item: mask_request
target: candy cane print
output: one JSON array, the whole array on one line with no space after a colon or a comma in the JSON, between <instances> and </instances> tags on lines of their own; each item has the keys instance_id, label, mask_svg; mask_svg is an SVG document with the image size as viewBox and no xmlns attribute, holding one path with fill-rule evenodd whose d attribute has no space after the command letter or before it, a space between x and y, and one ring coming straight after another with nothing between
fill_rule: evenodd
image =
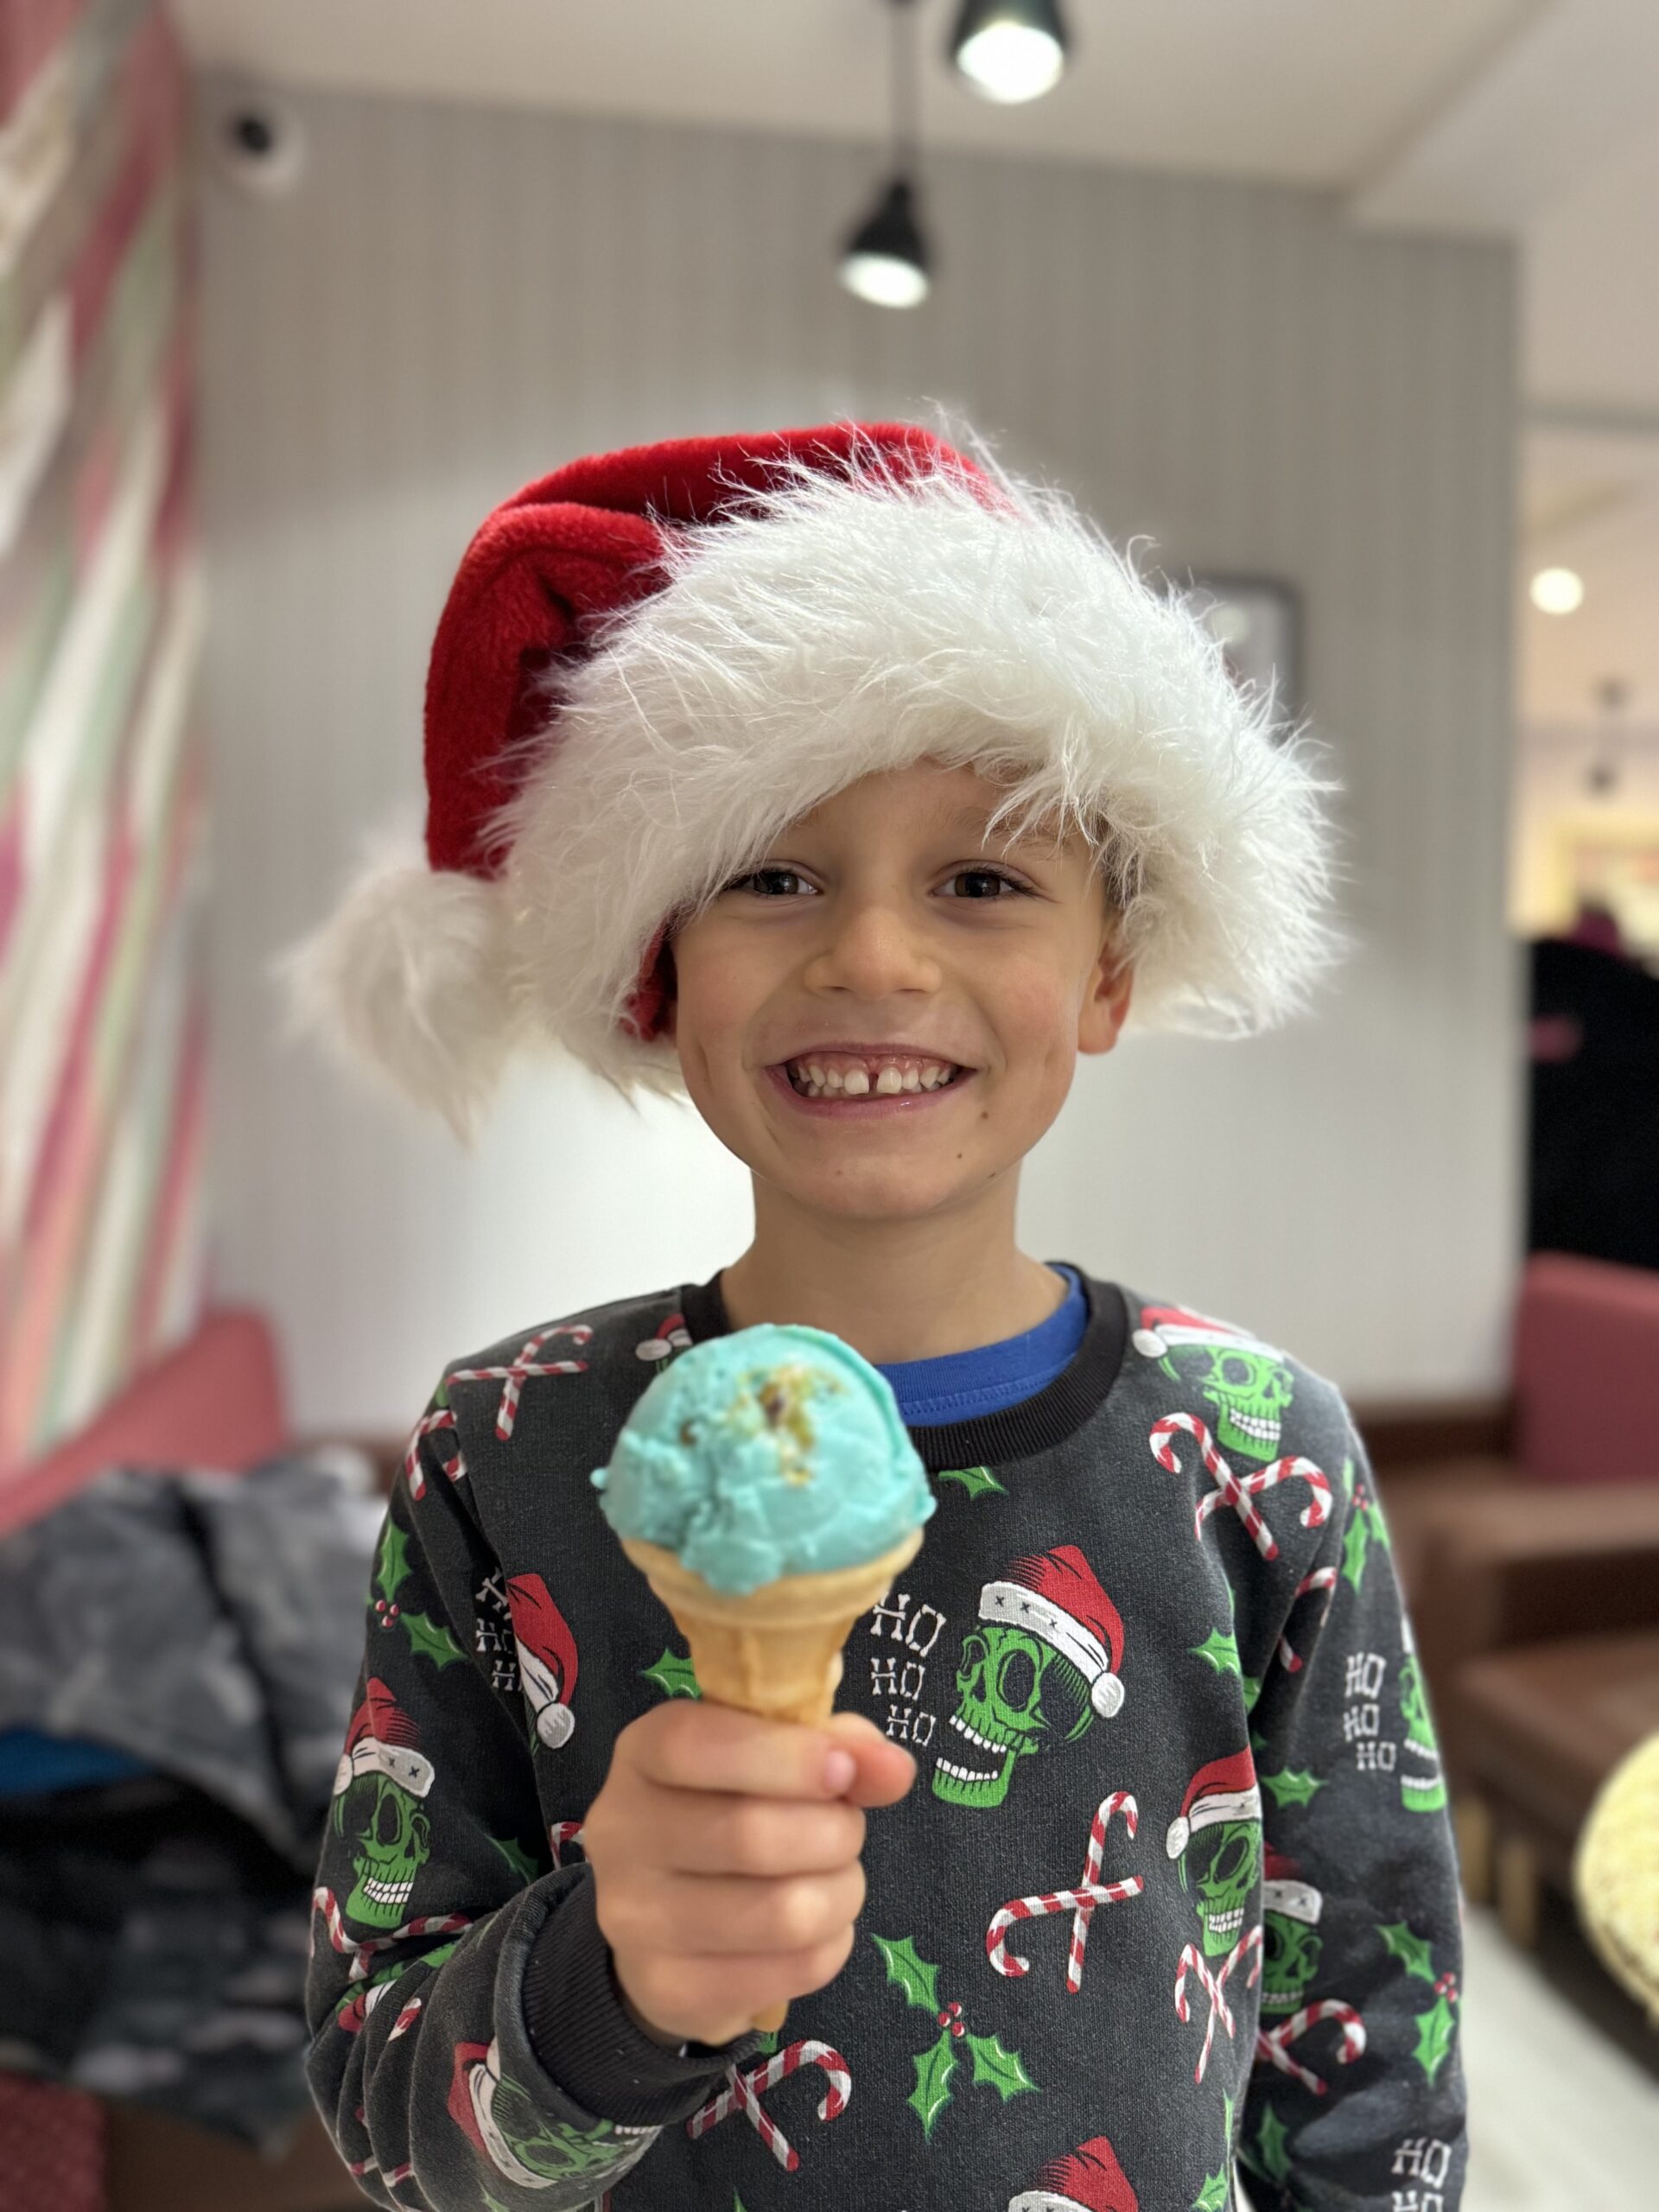
<instances>
[{"instance_id":1,"label":"candy cane print","mask_svg":"<svg viewBox=\"0 0 1659 2212\"><path fill-rule=\"evenodd\" d=\"M1160 1419L1149 1434L1149 1444L1155 1458L1169 1472L1183 1471L1170 1438L1179 1430L1192 1434L1199 1446L1205 1465L1217 1488L1198 1499L1194 1516L1195 1535L1201 1538L1204 1521L1225 1503L1236 1512L1264 1558L1270 1560L1279 1556L1276 1541L1253 1502L1254 1495L1294 1477L1306 1482L1313 1495L1300 1518L1303 1527L1322 1527L1330 1514L1331 1496L1328 1480L1313 1462L1299 1457L1287 1457L1262 1470L1242 1477L1236 1477L1202 1419L1180 1411Z\"/></svg>"},{"instance_id":2,"label":"candy cane print","mask_svg":"<svg viewBox=\"0 0 1659 2212\"><path fill-rule=\"evenodd\" d=\"M332 1890L321 1885L313 1891L313 1912L321 1909L334 1950L351 1957L350 1980L365 1979L370 1970L373 1954L398 1942L429 1934L458 1933L473 1924L469 1916L453 1915L429 1916L414 1919L390 1934L365 1939L355 1939L346 1933L342 1916ZM311 1944L315 1950L315 1916L311 1931Z\"/></svg>"},{"instance_id":3,"label":"candy cane print","mask_svg":"<svg viewBox=\"0 0 1659 2212\"><path fill-rule=\"evenodd\" d=\"M1328 2019L1339 2023L1341 2036L1336 2060L1342 2064L1353 2063L1366 2050L1367 2034L1362 2017L1353 2007L1339 2000L1324 1999L1305 2006L1269 2031L1257 2031L1256 2055L1297 2079L1315 2096L1326 2094L1326 2082L1288 2056L1288 2045L1300 2039L1312 2026Z\"/></svg>"},{"instance_id":4,"label":"candy cane print","mask_svg":"<svg viewBox=\"0 0 1659 2212\"><path fill-rule=\"evenodd\" d=\"M418 1448L424 1436L456 1429L456 1420L452 1408L438 1408L424 1415L416 1427L406 1450L404 1466L411 1497L417 1501L424 1496L425 1480ZM450 1482L458 1482L466 1477L467 1469L457 1436L454 1440L453 1456L443 1463Z\"/></svg>"},{"instance_id":5,"label":"candy cane print","mask_svg":"<svg viewBox=\"0 0 1659 2212\"><path fill-rule=\"evenodd\" d=\"M1236 2023L1226 2000L1225 1986L1231 1973L1248 1951L1255 1950L1255 1961L1245 1986L1253 1986L1261 1972L1262 1928L1259 1924L1249 1930L1233 1948L1217 1974L1212 1975L1204 1958L1192 1943L1183 1948L1174 1989L1174 2006L1178 2019L1185 2024L1191 2014L1185 1985L1189 1969L1195 1972L1210 1999L1210 2010L1203 2044L1194 2075L1195 2083L1203 2082L1218 2016L1230 2040L1236 2033Z\"/></svg>"},{"instance_id":6,"label":"candy cane print","mask_svg":"<svg viewBox=\"0 0 1659 2212\"><path fill-rule=\"evenodd\" d=\"M495 1435L503 1442L512 1438L524 1382L529 1377L585 1372L588 1362L569 1359L542 1363L537 1357L543 1345L555 1338L569 1338L581 1345L590 1342L594 1332L589 1325L580 1324L554 1325L531 1337L510 1365L451 1370L450 1382L502 1380L504 1386L496 1419Z\"/></svg>"},{"instance_id":7,"label":"candy cane print","mask_svg":"<svg viewBox=\"0 0 1659 2212\"><path fill-rule=\"evenodd\" d=\"M403 2036L418 2015L423 2006L423 1998L416 1995L407 2002L399 2012L386 2038L388 2043Z\"/></svg>"},{"instance_id":8,"label":"candy cane print","mask_svg":"<svg viewBox=\"0 0 1659 2212\"><path fill-rule=\"evenodd\" d=\"M1079 1887L1010 1901L994 1915L985 1938L988 1958L997 1972L1014 1979L1029 1971L1029 1960L1006 1952L1007 1930L1018 1922L1065 1911L1073 1913L1065 1986L1072 1993L1080 1989L1089 1926L1096 1904L1115 1903L1142 1893L1146 1880L1140 1875L1103 1885L1100 1881L1105 1832L1113 1815L1120 1810L1131 1840L1138 1828L1138 1808L1132 1794L1119 1791L1102 1801L1092 1821L1085 1866Z\"/></svg>"},{"instance_id":9,"label":"candy cane print","mask_svg":"<svg viewBox=\"0 0 1659 2212\"><path fill-rule=\"evenodd\" d=\"M1333 1592L1338 1578L1338 1570L1332 1567L1325 1567L1313 1571L1300 1582L1294 1595L1293 1604L1312 1590L1321 1589ZM1294 1673L1300 1670L1304 1662L1289 1643L1287 1634L1281 1634L1278 1646L1278 1654L1287 1672ZM1328 1598L1325 1611L1328 1612L1330 1601Z\"/></svg>"},{"instance_id":10,"label":"candy cane print","mask_svg":"<svg viewBox=\"0 0 1659 2212\"><path fill-rule=\"evenodd\" d=\"M583 1823L580 1821L565 1821L550 1823L549 1831L550 1844L554 1870L559 1870L563 1865L563 1852L567 1845L581 1845L583 1833Z\"/></svg>"},{"instance_id":11,"label":"candy cane print","mask_svg":"<svg viewBox=\"0 0 1659 2212\"><path fill-rule=\"evenodd\" d=\"M775 2158L790 2172L798 2169L799 2158L782 2132L761 2107L759 2098L779 2082L805 2064L817 2065L825 2075L828 2087L816 2110L820 2121L832 2120L846 2109L851 2094L850 2072L842 2054L823 2043L808 2039L792 2044L745 2074L734 2066L728 2069L728 2086L686 2122L687 2133L694 2140L739 2107L743 2110Z\"/></svg>"}]
</instances>

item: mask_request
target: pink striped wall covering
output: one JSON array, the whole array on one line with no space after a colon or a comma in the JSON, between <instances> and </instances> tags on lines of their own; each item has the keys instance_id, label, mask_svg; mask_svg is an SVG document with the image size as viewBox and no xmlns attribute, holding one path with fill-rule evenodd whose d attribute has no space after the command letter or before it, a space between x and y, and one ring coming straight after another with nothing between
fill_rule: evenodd
<instances>
[{"instance_id":1,"label":"pink striped wall covering","mask_svg":"<svg viewBox=\"0 0 1659 2212\"><path fill-rule=\"evenodd\" d=\"M196 1326L204 1293L204 765L194 690L202 607L193 493L194 255L186 179L188 83L164 11L149 0L0 0L0 1489L84 1426L143 1367Z\"/></svg>"}]
</instances>

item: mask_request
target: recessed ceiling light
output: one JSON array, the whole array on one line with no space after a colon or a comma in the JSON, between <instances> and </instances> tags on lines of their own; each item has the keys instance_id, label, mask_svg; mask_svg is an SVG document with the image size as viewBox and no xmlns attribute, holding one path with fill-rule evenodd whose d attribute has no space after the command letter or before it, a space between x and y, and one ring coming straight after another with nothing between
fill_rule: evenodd
<instances>
[{"instance_id":1,"label":"recessed ceiling light","mask_svg":"<svg viewBox=\"0 0 1659 2212\"><path fill-rule=\"evenodd\" d=\"M1551 614L1564 615L1575 612L1583 603L1585 590L1581 576L1569 569L1556 567L1541 569L1533 576L1529 589L1532 603L1541 611Z\"/></svg>"}]
</instances>

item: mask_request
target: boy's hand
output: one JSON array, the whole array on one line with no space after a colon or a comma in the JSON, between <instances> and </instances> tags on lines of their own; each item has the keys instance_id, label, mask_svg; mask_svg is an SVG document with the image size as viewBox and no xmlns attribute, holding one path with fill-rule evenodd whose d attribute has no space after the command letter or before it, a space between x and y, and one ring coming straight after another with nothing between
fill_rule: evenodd
<instances>
[{"instance_id":1,"label":"boy's hand","mask_svg":"<svg viewBox=\"0 0 1659 2212\"><path fill-rule=\"evenodd\" d=\"M823 1731L764 1719L713 1704L677 1700L655 1707L616 1736L607 1779L585 1817L583 1847L594 1878L596 1914L624 1996L639 2024L662 2041L723 2044L748 2031L757 2012L823 1986L846 1962L866 1889L860 1858L867 1827L862 1807L888 1805L905 1796L917 1774L913 1758L860 1715L836 1714Z\"/></svg>"}]
</instances>

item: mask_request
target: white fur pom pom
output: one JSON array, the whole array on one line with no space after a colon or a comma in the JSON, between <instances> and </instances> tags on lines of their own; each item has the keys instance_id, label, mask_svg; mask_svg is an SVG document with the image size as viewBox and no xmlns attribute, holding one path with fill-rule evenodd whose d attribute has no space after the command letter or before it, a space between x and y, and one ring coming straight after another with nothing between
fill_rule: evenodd
<instances>
[{"instance_id":1,"label":"white fur pom pom","mask_svg":"<svg viewBox=\"0 0 1659 2212\"><path fill-rule=\"evenodd\" d=\"M461 1141L469 1145L478 1120L496 1088L519 1028L512 983L509 899L499 886L459 873L432 871L423 859L384 856L365 869L321 931L279 955L273 969L288 998L291 1033L317 1035L355 1065L370 1067L409 1100L442 1114Z\"/></svg>"}]
</instances>

